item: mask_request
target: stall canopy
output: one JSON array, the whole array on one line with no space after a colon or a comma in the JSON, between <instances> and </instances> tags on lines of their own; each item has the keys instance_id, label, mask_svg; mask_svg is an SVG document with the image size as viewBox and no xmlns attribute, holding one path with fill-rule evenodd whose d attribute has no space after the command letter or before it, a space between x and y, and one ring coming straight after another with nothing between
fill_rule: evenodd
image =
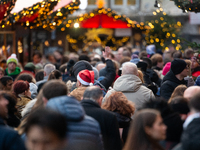
<instances>
[{"instance_id":1,"label":"stall canopy","mask_svg":"<svg viewBox=\"0 0 200 150\"><path fill-rule=\"evenodd\" d=\"M16 0L1 0L0 3L0 24L7 16L8 15L9 15L11 10L12 10L15 4Z\"/></svg>"},{"instance_id":2,"label":"stall canopy","mask_svg":"<svg viewBox=\"0 0 200 150\"><path fill-rule=\"evenodd\" d=\"M67 18L68 14L72 13L79 8L80 1L78 0L59 0L61 1L55 0L42 0L44 1L38 0L33 0L33 1L26 4L26 8L20 6L23 6L22 3L26 3L27 0L18 0L16 4L16 7L12 10L12 14L8 16L6 21L11 23L21 23L21 25L28 27L31 29L38 27L42 27L46 29L49 28L53 29L56 25L61 24L62 20Z\"/></svg>"},{"instance_id":3,"label":"stall canopy","mask_svg":"<svg viewBox=\"0 0 200 150\"><path fill-rule=\"evenodd\" d=\"M139 23L138 23L135 21L133 21L129 18L124 15L117 14L115 11L109 8L107 8L101 7L103 8L98 8L88 13L84 14L81 15L75 18L68 19L64 20L60 26L61 31L65 31L66 28L74 28L78 23L78 27L83 28L109 28L113 29L118 28L138 28L141 30L145 30L150 27L149 26L145 26L143 22Z\"/></svg>"}]
</instances>

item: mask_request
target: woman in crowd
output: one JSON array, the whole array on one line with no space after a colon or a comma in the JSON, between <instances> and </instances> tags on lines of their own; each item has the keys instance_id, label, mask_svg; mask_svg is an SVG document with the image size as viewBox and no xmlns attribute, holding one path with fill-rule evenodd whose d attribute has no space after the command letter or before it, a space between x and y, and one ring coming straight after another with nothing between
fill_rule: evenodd
<instances>
[{"instance_id":1,"label":"woman in crowd","mask_svg":"<svg viewBox=\"0 0 200 150\"><path fill-rule=\"evenodd\" d=\"M13 86L13 91L17 97L17 106L16 104L18 112L18 117L21 118L21 112L22 110L31 99L32 101L31 97L31 93L29 87L30 87L28 82L27 81L19 80L15 82Z\"/></svg>"},{"instance_id":2,"label":"woman in crowd","mask_svg":"<svg viewBox=\"0 0 200 150\"><path fill-rule=\"evenodd\" d=\"M172 99L179 96L183 96L184 92L187 88L188 87L184 85L180 85L176 87L171 96L168 102L169 103L171 103Z\"/></svg>"},{"instance_id":3,"label":"woman in crowd","mask_svg":"<svg viewBox=\"0 0 200 150\"><path fill-rule=\"evenodd\" d=\"M48 80L57 79L63 80L62 79L62 75L60 71L59 70L55 70L51 72L49 76Z\"/></svg>"},{"instance_id":4,"label":"woman in crowd","mask_svg":"<svg viewBox=\"0 0 200 150\"><path fill-rule=\"evenodd\" d=\"M116 116L118 121L120 134L121 136L122 141L125 143L127 136L131 120L132 120L131 117L134 113L135 110L134 103L128 100L125 95L121 92L115 92L109 96L103 104L102 108L113 112Z\"/></svg>"},{"instance_id":5,"label":"woman in crowd","mask_svg":"<svg viewBox=\"0 0 200 150\"><path fill-rule=\"evenodd\" d=\"M135 116L133 121L130 127L130 129L127 141L125 145L124 150L165 150L159 145L159 141L164 140L166 137L166 131L167 127L164 124L162 120L162 118L159 112L159 111L151 109L143 109L145 110L138 111Z\"/></svg>"}]
</instances>

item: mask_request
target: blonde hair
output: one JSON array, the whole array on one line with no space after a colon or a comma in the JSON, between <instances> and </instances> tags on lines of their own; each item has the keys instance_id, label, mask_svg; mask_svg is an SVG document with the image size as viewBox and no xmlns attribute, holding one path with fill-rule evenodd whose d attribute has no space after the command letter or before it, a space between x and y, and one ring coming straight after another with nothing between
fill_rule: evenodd
<instances>
[{"instance_id":1,"label":"blonde hair","mask_svg":"<svg viewBox=\"0 0 200 150\"><path fill-rule=\"evenodd\" d=\"M141 70L138 70L138 76L141 80L143 84L144 82L143 74Z\"/></svg>"}]
</instances>

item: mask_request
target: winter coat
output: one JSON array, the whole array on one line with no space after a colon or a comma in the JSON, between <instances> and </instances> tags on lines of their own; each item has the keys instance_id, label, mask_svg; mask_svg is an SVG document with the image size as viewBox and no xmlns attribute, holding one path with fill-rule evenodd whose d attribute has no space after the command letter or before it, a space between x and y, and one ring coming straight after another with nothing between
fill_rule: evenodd
<instances>
[{"instance_id":1,"label":"winter coat","mask_svg":"<svg viewBox=\"0 0 200 150\"><path fill-rule=\"evenodd\" d=\"M0 118L0 150L25 150L25 147L23 142L21 138L16 131L15 131L11 128L5 125L2 118Z\"/></svg>"},{"instance_id":2,"label":"winter coat","mask_svg":"<svg viewBox=\"0 0 200 150\"><path fill-rule=\"evenodd\" d=\"M19 95L19 98L17 98L17 102L16 106L17 110L17 115L21 120L22 115L21 117L21 113L23 109L26 105L26 104L32 100L30 97L23 95Z\"/></svg>"},{"instance_id":3,"label":"winter coat","mask_svg":"<svg viewBox=\"0 0 200 150\"><path fill-rule=\"evenodd\" d=\"M182 148L184 150L199 150L200 148L200 118L196 118L192 120L184 131L181 138Z\"/></svg>"},{"instance_id":4,"label":"winter coat","mask_svg":"<svg viewBox=\"0 0 200 150\"><path fill-rule=\"evenodd\" d=\"M45 76L43 80L36 82L36 86L38 87L37 92L38 94L39 92L42 87L47 81L49 76Z\"/></svg>"},{"instance_id":5,"label":"winter coat","mask_svg":"<svg viewBox=\"0 0 200 150\"><path fill-rule=\"evenodd\" d=\"M83 95L87 87L79 87L75 89L70 93L70 97L71 96L75 97L78 101L81 101L83 97Z\"/></svg>"},{"instance_id":6,"label":"winter coat","mask_svg":"<svg viewBox=\"0 0 200 150\"><path fill-rule=\"evenodd\" d=\"M67 150L101 150L103 149L103 145L102 140L100 136L101 131L98 122L92 118L86 115L85 114L84 110L80 104L75 98L66 96L59 96L61 97L56 97L49 100L46 107L51 108L59 112L65 116L66 118L68 131L67 132L68 146Z\"/></svg>"},{"instance_id":7,"label":"winter coat","mask_svg":"<svg viewBox=\"0 0 200 150\"><path fill-rule=\"evenodd\" d=\"M5 73L5 77L6 75L12 77L13 78L13 82L14 81L16 77L20 74L21 71L19 67L16 67L15 71L9 74L8 72L8 68L6 68Z\"/></svg>"},{"instance_id":8,"label":"winter coat","mask_svg":"<svg viewBox=\"0 0 200 150\"><path fill-rule=\"evenodd\" d=\"M119 128L116 116L113 113L106 110L100 108L100 107L97 103L87 99L83 99L81 102L81 104L83 107L87 115L92 117L93 118L98 121L101 128L102 138L103 136L104 148L106 150L121 150L121 144L119 132Z\"/></svg>"},{"instance_id":9,"label":"winter coat","mask_svg":"<svg viewBox=\"0 0 200 150\"><path fill-rule=\"evenodd\" d=\"M124 143L125 143L127 138L130 124L132 120L129 116L123 115L117 112L113 112L116 116L117 118L120 130L123 129L121 134L123 135L121 136Z\"/></svg>"},{"instance_id":10,"label":"winter coat","mask_svg":"<svg viewBox=\"0 0 200 150\"><path fill-rule=\"evenodd\" d=\"M140 108L145 102L151 100L149 99L155 98L155 97L152 91L146 87L142 85L142 83L139 77L135 75L130 74L126 74L121 76L116 80L114 84L113 89L109 90L104 98L104 102L110 95L116 91L118 92L122 92L127 98L129 100L136 104L135 105L136 109Z\"/></svg>"},{"instance_id":11,"label":"winter coat","mask_svg":"<svg viewBox=\"0 0 200 150\"><path fill-rule=\"evenodd\" d=\"M163 79L161 86L161 91L160 89L161 97L162 97L166 99L166 100L170 100L168 99L172 96L171 95L176 87L179 85L184 84L182 85L187 85L187 83L184 79L182 80L177 79L176 77L171 70L170 70Z\"/></svg>"}]
</instances>

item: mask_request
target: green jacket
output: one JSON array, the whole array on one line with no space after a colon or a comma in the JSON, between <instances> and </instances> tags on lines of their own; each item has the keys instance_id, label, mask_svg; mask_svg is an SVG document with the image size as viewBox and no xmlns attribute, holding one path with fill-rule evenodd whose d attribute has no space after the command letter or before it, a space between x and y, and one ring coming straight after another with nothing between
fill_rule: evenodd
<instances>
[{"instance_id":1,"label":"green jacket","mask_svg":"<svg viewBox=\"0 0 200 150\"><path fill-rule=\"evenodd\" d=\"M5 75L9 76L13 78L14 81L15 79L18 75L19 75L21 71L19 67L16 67L15 71L9 74L8 72L8 68L6 68L5 73Z\"/></svg>"}]
</instances>

